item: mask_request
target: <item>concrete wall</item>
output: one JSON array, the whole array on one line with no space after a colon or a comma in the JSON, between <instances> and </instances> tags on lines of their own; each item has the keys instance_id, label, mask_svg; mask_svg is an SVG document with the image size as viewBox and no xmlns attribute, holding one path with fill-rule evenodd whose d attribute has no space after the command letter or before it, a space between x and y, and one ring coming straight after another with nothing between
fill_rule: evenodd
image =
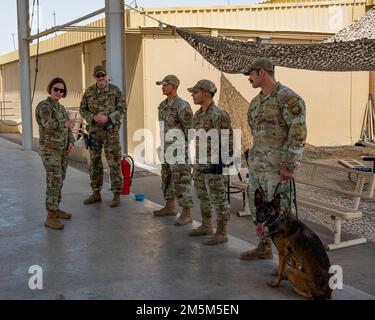
<instances>
[{"instance_id":1,"label":"concrete wall","mask_svg":"<svg viewBox=\"0 0 375 320\"><path fill-rule=\"evenodd\" d=\"M146 113L144 99L144 65L145 63L143 55L143 37L139 33L134 35L127 35L126 42L126 52L127 58L126 73L127 101L128 109L127 113L128 135L128 148L131 153L139 142L133 141L133 136L135 131L141 128L144 128L144 124Z\"/></svg>"}]
</instances>

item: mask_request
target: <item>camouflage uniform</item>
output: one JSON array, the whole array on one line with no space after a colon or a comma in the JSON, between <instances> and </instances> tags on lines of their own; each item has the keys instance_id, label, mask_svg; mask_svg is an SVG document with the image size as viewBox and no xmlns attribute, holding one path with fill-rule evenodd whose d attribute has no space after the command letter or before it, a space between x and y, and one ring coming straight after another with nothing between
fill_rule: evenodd
<instances>
[{"instance_id":1,"label":"camouflage uniform","mask_svg":"<svg viewBox=\"0 0 375 320\"><path fill-rule=\"evenodd\" d=\"M204 170L209 168L214 156L219 152L218 146L211 145L211 139L207 139L207 164L199 163L199 138L196 144L196 163L194 167L193 173L195 189L200 202L201 212L207 218L211 217L211 208L214 208L217 216L217 221L225 223L229 220L229 206L226 195L226 178L223 174L204 173ZM211 129L216 129L220 137L222 128L231 130L230 118L227 112L223 111L213 103L212 103L205 112L201 107L194 115L193 122L193 126L195 130L203 129L208 132Z\"/></svg>"},{"instance_id":2,"label":"camouflage uniform","mask_svg":"<svg viewBox=\"0 0 375 320\"><path fill-rule=\"evenodd\" d=\"M305 111L305 104L301 97L289 88L283 85L278 82L274 90L264 97L259 94L251 101L248 113L248 122L252 132L253 138L253 145L250 151L250 162L249 167L250 173L249 190L249 200L254 222L255 224L255 213L254 196L255 190L261 186L270 202L274 195L276 187L280 180L280 169L284 169L292 173L296 170L302 158L306 136ZM289 210L289 183L283 183L278 190L281 194L281 205L284 209ZM269 240L267 232L261 236L263 241Z\"/></svg>"},{"instance_id":3,"label":"camouflage uniform","mask_svg":"<svg viewBox=\"0 0 375 320\"><path fill-rule=\"evenodd\" d=\"M74 139L71 130L65 127L65 122L70 119L64 106L49 97L41 102L37 105L35 112L36 120L39 127L39 135L40 153L46 172L46 201L45 203L47 211L56 211L59 207L61 200L61 193L64 179L65 179L68 160L67 148L70 143L74 144Z\"/></svg>"},{"instance_id":4,"label":"camouflage uniform","mask_svg":"<svg viewBox=\"0 0 375 320\"><path fill-rule=\"evenodd\" d=\"M169 164L167 159L164 156L164 161L161 173L163 194L165 200L173 199L176 197L179 205L184 208L190 208L193 206L192 195L192 186L191 165L187 163L188 151L188 131L192 126L193 113L189 104L178 96L176 96L169 104L167 99L160 103L158 110L158 119L164 123L164 132L161 132L164 143L164 155L168 147L174 143L173 141L165 141L165 134L167 134L168 130L175 129L181 130L185 136L185 146L186 164Z\"/></svg>"},{"instance_id":5,"label":"camouflage uniform","mask_svg":"<svg viewBox=\"0 0 375 320\"><path fill-rule=\"evenodd\" d=\"M80 113L86 121L88 125L88 130L94 146L90 150L90 166L89 171L90 173L91 187L93 191L100 191L103 184L103 166L101 156L103 145L105 154L110 170L111 189L114 193L122 191L122 176L120 164L121 156L121 148L119 140L119 130L121 123L122 114L126 109L122 94L119 88L113 84L107 83L103 90L99 89L95 84L87 88L83 96L80 106ZM108 129L108 122L103 125L97 122L93 119L95 115L99 113L108 116L111 127Z\"/></svg>"}]
</instances>

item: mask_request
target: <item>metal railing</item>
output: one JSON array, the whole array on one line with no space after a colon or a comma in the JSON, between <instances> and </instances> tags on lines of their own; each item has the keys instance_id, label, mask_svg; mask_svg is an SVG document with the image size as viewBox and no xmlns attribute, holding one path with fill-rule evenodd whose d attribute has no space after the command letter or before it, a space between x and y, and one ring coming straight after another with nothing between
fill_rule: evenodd
<instances>
[{"instance_id":1,"label":"metal railing","mask_svg":"<svg viewBox=\"0 0 375 320\"><path fill-rule=\"evenodd\" d=\"M17 109L14 107L9 107L6 105L11 104L20 104L20 102L19 101L1 100L0 101L0 119L1 121L8 120L13 120L9 118L12 117L16 117L17 115L13 111ZM11 110L12 110L10 113L8 112Z\"/></svg>"}]
</instances>

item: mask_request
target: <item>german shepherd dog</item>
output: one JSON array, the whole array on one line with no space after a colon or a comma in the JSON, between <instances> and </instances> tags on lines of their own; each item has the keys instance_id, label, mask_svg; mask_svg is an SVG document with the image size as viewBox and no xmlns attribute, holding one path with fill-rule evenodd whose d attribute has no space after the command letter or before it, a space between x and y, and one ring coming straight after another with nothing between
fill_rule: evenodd
<instances>
[{"instance_id":1,"label":"german shepherd dog","mask_svg":"<svg viewBox=\"0 0 375 320\"><path fill-rule=\"evenodd\" d=\"M267 226L273 242L278 250L279 260L278 272L275 279L267 283L274 288L279 285L282 279L287 279L293 286L294 291L306 298L311 299L331 299L332 294L332 290L329 286L330 273L329 275L330 262L325 249L321 241L314 232L291 214L281 209L280 204L281 197L279 193L275 195L271 202L266 202L264 192L257 189L255 195L256 218L258 231L263 231L265 225ZM290 264L290 266L285 274L286 263Z\"/></svg>"}]
</instances>

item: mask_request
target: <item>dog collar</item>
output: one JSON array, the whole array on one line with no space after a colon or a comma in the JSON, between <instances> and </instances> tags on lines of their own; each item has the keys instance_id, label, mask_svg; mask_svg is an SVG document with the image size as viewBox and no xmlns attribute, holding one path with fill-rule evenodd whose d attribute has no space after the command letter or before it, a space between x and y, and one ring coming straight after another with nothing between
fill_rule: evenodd
<instances>
[{"instance_id":1,"label":"dog collar","mask_svg":"<svg viewBox=\"0 0 375 320\"><path fill-rule=\"evenodd\" d=\"M266 225L269 227L271 227L278 223L283 217L283 214L279 212L278 216L276 217L274 221L273 221L269 224Z\"/></svg>"}]
</instances>

